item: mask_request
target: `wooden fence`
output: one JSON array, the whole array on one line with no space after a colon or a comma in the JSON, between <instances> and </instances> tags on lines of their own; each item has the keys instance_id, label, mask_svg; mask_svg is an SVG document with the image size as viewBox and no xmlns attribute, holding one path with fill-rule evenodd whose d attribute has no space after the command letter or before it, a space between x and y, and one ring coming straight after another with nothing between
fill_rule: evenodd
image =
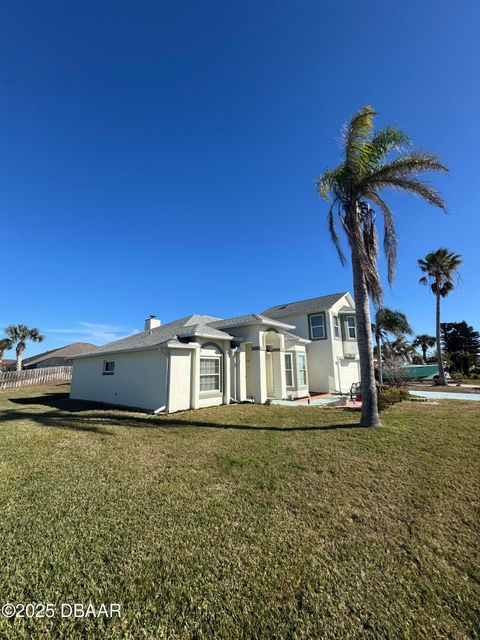
<instances>
[{"instance_id":1,"label":"wooden fence","mask_svg":"<svg viewBox=\"0 0 480 640\"><path fill-rule=\"evenodd\" d=\"M29 385L50 383L66 381L70 381L72 376L72 366L58 366L56 367L49 367L18 371L0 372L0 389L16 387L21 387Z\"/></svg>"}]
</instances>

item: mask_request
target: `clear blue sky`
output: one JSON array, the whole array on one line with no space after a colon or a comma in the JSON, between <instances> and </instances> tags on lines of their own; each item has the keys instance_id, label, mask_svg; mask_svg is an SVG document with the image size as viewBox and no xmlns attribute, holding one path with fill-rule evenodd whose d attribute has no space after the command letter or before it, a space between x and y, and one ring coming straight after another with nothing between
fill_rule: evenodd
<instances>
[{"instance_id":1,"label":"clear blue sky","mask_svg":"<svg viewBox=\"0 0 480 640\"><path fill-rule=\"evenodd\" d=\"M0 328L15 322L39 327L47 336L44 344L29 346L26 356L76 340L101 342L142 329L145 316L154 312L165 322L193 312L222 316L258 311L273 304L351 289L351 271L340 266L326 229L326 205L313 190L316 176L339 160L339 128L358 107L370 102L379 112L378 125L397 124L407 131L416 145L438 153L450 169L450 176L434 179L448 202L448 216L409 196L388 196L395 212L400 240L398 276L392 291L386 290L385 304L406 311L416 332L434 332L434 299L418 282L417 258L444 244L465 257L461 286L444 302L444 321L466 320L480 330L479 116L480 104L479 3L471 1L423 0L356 2L249 1L154 1L4 1L0 26L0 195L2 278Z\"/></svg>"}]
</instances>

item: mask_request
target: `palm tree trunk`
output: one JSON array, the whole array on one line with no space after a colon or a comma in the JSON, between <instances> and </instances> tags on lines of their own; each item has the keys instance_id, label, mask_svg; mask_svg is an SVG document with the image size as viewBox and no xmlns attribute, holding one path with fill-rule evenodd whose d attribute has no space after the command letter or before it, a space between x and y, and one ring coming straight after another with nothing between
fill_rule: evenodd
<instances>
[{"instance_id":1,"label":"palm tree trunk","mask_svg":"<svg viewBox=\"0 0 480 640\"><path fill-rule=\"evenodd\" d=\"M16 353L16 368L17 372L22 370L22 365L23 349L17 346Z\"/></svg>"},{"instance_id":2,"label":"palm tree trunk","mask_svg":"<svg viewBox=\"0 0 480 640\"><path fill-rule=\"evenodd\" d=\"M424 345L422 345L422 351L423 359L423 363L426 364L426 359L427 347Z\"/></svg>"},{"instance_id":3,"label":"palm tree trunk","mask_svg":"<svg viewBox=\"0 0 480 640\"><path fill-rule=\"evenodd\" d=\"M379 384L383 386L383 373L382 354L382 350L380 334L376 333L377 356L378 358L378 376Z\"/></svg>"},{"instance_id":4,"label":"palm tree trunk","mask_svg":"<svg viewBox=\"0 0 480 640\"><path fill-rule=\"evenodd\" d=\"M381 426L377 404L377 395L373 362L373 345L370 314L370 308L368 292L361 261L353 246L352 248L352 261L354 294L356 310L357 332L357 337L360 359L362 404L360 425L366 427Z\"/></svg>"},{"instance_id":5,"label":"palm tree trunk","mask_svg":"<svg viewBox=\"0 0 480 640\"><path fill-rule=\"evenodd\" d=\"M437 285L436 300L436 333L437 353L438 371L439 373L438 384L442 385L446 385L445 373L443 364L441 343L440 338L440 294L438 291L438 287Z\"/></svg>"}]
</instances>

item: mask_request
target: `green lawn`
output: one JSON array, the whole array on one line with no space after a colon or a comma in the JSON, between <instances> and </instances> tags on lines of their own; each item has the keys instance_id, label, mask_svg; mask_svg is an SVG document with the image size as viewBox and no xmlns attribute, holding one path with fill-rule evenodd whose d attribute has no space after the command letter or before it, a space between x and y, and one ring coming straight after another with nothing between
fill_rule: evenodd
<instances>
[{"instance_id":1,"label":"green lawn","mask_svg":"<svg viewBox=\"0 0 480 640\"><path fill-rule=\"evenodd\" d=\"M480 471L478 451L480 419L480 403L452 401L438 404L402 403L383 413L384 427L374 430L356 428L357 414L348 410L240 405L156 417L69 401L66 386L33 388L0 394L0 590L2 602L45 602L122 603L120 620L0 620L0 638L250 639L389 638L475 638L479 632L478 504Z\"/></svg>"}]
</instances>

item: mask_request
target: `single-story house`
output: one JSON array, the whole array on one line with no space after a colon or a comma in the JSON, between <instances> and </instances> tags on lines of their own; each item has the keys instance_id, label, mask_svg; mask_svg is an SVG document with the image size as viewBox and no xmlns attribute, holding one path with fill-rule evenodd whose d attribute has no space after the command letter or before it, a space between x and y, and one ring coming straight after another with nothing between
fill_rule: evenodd
<instances>
[{"instance_id":1,"label":"single-story house","mask_svg":"<svg viewBox=\"0 0 480 640\"><path fill-rule=\"evenodd\" d=\"M254 313L226 319L194 314L163 325L154 315L146 320L144 331L97 348L87 353L74 357L71 397L167 413L183 410L247 401L262 403L269 399L302 398L312 392L349 390L350 380L358 382L358 364L351 372L350 365L358 360L356 345L356 331L353 301L347 292L306 301L273 307L260 314Z\"/></svg>"},{"instance_id":2,"label":"single-story house","mask_svg":"<svg viewBox=\"0 0 480 640\"><path fill-rule=\"evenodd\" d=\"M76 342L66 346L41 353L30 357L23 360L22 369L31 369L60 366L68 366L72 365L73 357L90 352L98 346L90 343ZM14 370L16 367L16 361L12 361L9 369Z\"/></svg>"}]
</instances>

